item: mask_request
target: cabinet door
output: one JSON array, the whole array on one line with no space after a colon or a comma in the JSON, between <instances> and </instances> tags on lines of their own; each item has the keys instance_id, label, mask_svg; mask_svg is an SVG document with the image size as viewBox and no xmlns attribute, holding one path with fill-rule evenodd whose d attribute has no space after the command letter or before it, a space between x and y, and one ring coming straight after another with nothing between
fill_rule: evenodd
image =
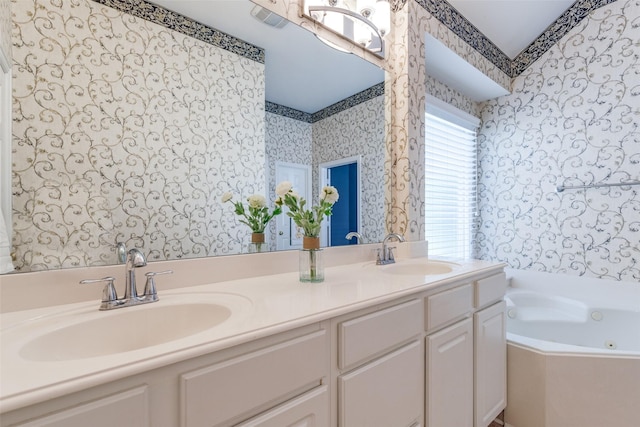
<instances>
[{"instance_id":1,"label":"cabinet door","mask_svg":"<svg viewBox=\"0 0 640 427\"><path fill-rule=\"evenodd\" d=\"M426 338L426 355L427 359L426 384L426 427L473 427L473 320L469 318L431 335Z\"/></svg>"},{"instance_id":2,"label":"cabinet door","mask_svg":"<svg viewBox=\"0 0 640 427\"><path fill-rule=\"evenodd\" d=\"M370 427L374 426L395 427L403 427L412 426L421 419L422 409L422 352L419 340L413 342L389 354L373 361L345 375L340 376L338 381L339 393L339 401L338 410L340 427Z\"/></svg>"},{"instance_id":3,"label":"cabinet door","mask_svg":"<svg viewBox=\"0 0 640 427\"><path fill-rule=\"evenodd\" d=\"M236 427L324 427L329 425L329 411L328 386L324 385L293 399L246 422L240 424Z\"/></svg>"},{"instance_id":4,"label":"cabinet door","mask_svg":"<svg viewBox=\"0 0 640 427\"><path fill-rule=\"evenodd\" d=\"M502 301L474 314L475 334L475 427L487 427L506 406L506 320L505 315L506 303Z\"/></svg>"}]
</instances>

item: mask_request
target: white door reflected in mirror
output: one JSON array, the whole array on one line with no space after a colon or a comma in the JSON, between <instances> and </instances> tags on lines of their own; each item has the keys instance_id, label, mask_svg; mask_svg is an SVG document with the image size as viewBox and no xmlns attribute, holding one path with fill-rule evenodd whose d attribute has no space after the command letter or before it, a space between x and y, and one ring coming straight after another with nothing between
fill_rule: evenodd
<instances>
[{"instance_id":1,"label":"white door reflected in mirror","mask_svg":"<svg viewBox=\"0 0 640 427\"><path fill-rule=\"evenodd\" d=\"M281 162L276 162L276 169L275 174L277 183L284 181L292 182L293 190L306 200L311 200L311 166L309 165ZM291 218L286 213L289 209L283 205L283 213L276 217L276 250L299 249L302 247L302 238L297 236L296 226Z\"/></svg>"}]
</instances>

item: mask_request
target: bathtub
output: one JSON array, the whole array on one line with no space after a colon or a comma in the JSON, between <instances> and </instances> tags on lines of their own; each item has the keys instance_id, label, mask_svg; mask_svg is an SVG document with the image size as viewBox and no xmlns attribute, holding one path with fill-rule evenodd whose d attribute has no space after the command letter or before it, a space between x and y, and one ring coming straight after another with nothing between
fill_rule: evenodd
<instances>
[{"instance_id":1,"label":"bathtub","mask_svg":"<svg viewBox=\"0 0 640 427\"><path fill-rule=\"evenodd\" d=\"M507 303L508 375L508 391L505 421L509 427L640 427L640 283L619 282L573 276L507 269L510 285L505 298Z\"/></svg>"}]
</instances>

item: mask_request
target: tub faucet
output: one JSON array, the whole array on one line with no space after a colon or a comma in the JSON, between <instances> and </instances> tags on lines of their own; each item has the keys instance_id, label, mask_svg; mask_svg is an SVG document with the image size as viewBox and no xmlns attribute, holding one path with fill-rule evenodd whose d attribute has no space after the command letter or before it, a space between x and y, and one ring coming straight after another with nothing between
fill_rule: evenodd
<instances>
[{"instance_id":1,"label":"tub faucet","mask_svg":"<svg viewBox=\"0 0 640 427\"><path fill-rule=\"evenodd\" d=\"M377 265L383 265L395 263L395 261L392 250L396 247L388 247L387 244L390 239L394 238L400 242L404 242L405 238L401 235L397 233L390 233L383 239L381 252L379 249L378 252L378 258L376 262Z\"/></svg>"},{"instance_id":2,"label":"tub faucet","mask_svg":"<svg viewBox=\"0 0 640 427\"><path fill-rule=\"evenodd\" d=\"M350 240L355 237L356 239L357 244L359 244L360 243L362 239L362 235L360 233L351 231L353 232L350 232L344 237L348 240Z\"/></svg>"}]
</instances>

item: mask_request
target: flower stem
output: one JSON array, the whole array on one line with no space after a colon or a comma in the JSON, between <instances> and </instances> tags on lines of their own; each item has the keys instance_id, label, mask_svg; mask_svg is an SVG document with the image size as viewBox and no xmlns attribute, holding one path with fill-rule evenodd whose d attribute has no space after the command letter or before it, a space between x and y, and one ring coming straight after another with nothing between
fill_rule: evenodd
<instances>
[{"instance_id":1,"label":"flower stem","mask_svg":"<svg viewBox=\"0 0 640 427\"><path fill-rule=\"evenodd\" d=\"M311 250L309 251L310 257L310 279L311 281L315 281L317 274L316 252L316 251L317 250Z\"/></svg>"}]
</instances>

